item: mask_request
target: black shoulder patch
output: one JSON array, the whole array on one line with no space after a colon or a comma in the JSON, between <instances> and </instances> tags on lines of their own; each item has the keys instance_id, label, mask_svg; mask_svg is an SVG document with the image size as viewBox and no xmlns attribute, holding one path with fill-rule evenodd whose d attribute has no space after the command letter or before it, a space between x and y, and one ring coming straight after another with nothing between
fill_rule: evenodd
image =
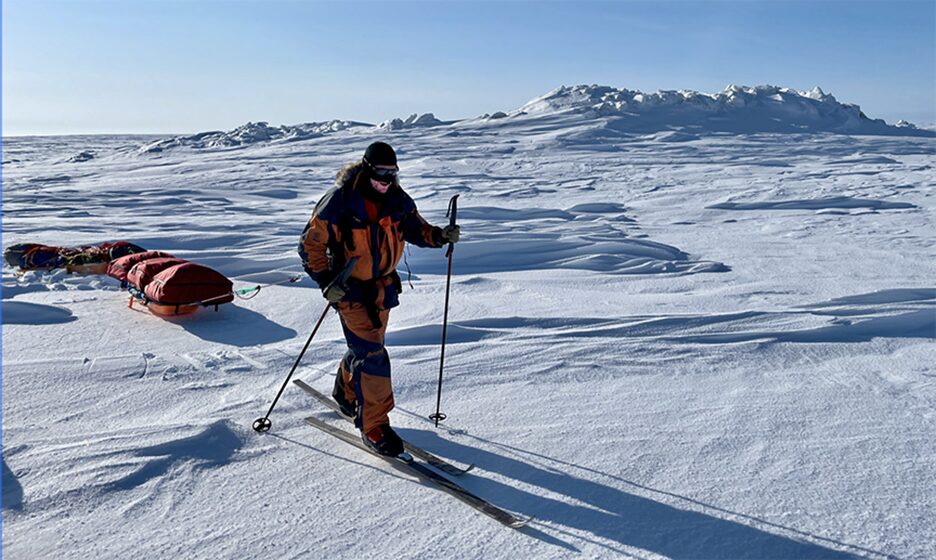
<instances>
[{"instance_id":1,"label":"black shoulder patch","mask_svg":"<svg viewBox=\"0 0 936 560\"><path fill-rule=\"evenodd\" d=\"M315 215L322 219L329 220L331 215L333 215L335 210L336 204L340 203L340 196L337 196L339 189L336 187L332 187L319 201L316 206L314 211Z\"/></svg>"}]
</instances>

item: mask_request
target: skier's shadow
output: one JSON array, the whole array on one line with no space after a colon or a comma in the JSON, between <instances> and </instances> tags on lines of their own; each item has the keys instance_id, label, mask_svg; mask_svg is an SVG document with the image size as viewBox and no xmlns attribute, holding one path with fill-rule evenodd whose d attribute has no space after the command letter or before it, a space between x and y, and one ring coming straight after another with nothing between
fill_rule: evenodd
<instances>
[{"instance_id":1,"label":"skier's shadow","mask_svg":"<svg viewBox=\"0 0 936 560\"><path fill-rule=\"evenodd\" d=\"M673 494L654 490L604 473L471 436L486 447L496 446L518 455L522 453L530 457L530 462L439 437L437 432L399 428L401 437L459 463L474 463L480 471L488 471L542 489L531 492L481 476L464 475L458 482L480 496L492 499L497 505L547 523L546 530L555 531L558 525L575 532L559 531L581 539L584 532L605 541L585 540L625 556L633 553L605 543L611 541L677 559L727 559L740 558L783 559L894 558L882 553L835 541L715 507ZM582 469L613 479L642 492L658 494L685 507L678 507L590 480L581 478L559 469L557 465ZM555 539L538 531L528 534L557 545ZM563 496L571 499L550 498L549 494Z\"/></svg>"}]
</instances>

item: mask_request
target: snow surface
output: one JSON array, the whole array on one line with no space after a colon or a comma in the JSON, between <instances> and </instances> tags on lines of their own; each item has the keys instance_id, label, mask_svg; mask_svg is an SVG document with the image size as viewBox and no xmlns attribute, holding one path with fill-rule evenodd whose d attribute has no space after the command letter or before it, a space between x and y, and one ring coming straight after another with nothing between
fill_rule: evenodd
<instances>
[{"instance_id":1,"label":"snow surface","mask_svg":"<svg viewBox=\"0 0 936 560\"><path fill-rule=\"evenodd\" d=\"M443 251L411 249L412 285L392 314L387 343L392 358L397 407L391 419L404 437L475 471L459 480L470 490L535 521L521 532L507 529L437 490L408 479L378 460L306 425L301 419L321 409L290 385L272 415L273 431L257 436L249 424L266 412L324 306L312 281L263 288L258 297L168 321L127 305L127 295L107 277L3 272L3 555L7 558L618 558L936 558L936 367L936 283L933 132L885 125L817 90L800 94L784 88L730 88L716 95L662 92L649 95L592 86L559 89L515 111L450 123L414 117L402 128L361 123L270 127L264 123L188 137L47 137L3 139L3 241L75 245L124 239L216 267L242 287L277 282L302 270L295 251L300 230L341 164L357 159L370 141L383 138L398 148L405 186L429 221L443 224L448 199L460 193L462 240L456 247L442 409L450 418L438 431L425 417L434 410L445 278ZM308 351L296 376L326 391L344 346L337 318L330 316Z\"/></svg>"}]
</instances>

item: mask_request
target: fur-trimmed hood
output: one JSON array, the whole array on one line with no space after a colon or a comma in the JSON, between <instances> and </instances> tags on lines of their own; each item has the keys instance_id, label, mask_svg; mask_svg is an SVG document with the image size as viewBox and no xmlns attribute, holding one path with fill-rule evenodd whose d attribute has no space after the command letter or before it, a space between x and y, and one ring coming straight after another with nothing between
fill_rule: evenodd
<instances>
[{"instance_id":1,"label":"fur-trimmed hood","mask_svg":"<svg viewBox=\"0 0 936 560\"><path fill-rule=\"evenodd\" d=\"M363 169L364 165L363 161L359 160L359 161L348 163L339 170L336 176L335 185L340 188L350 181L350 179Z\"/></svg>"}]
</instances>

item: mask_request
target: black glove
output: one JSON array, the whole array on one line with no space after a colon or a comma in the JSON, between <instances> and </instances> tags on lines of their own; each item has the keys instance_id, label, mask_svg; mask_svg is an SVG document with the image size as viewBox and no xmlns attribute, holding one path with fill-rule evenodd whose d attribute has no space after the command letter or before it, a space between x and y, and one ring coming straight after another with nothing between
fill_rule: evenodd
<instances>
[{"instance_id":1,"label":"black glove","mask_svg":"<svg viewBox=\"0 0 936 560\"><path fill-rule=\"evenodd\" d=\"M440 236L444 243L458 243L460 236L460 226L456 225L449 225L442 229Z\"/></svg>"},{"instance_id":2,"label":"black glove","mask_svg":"<svg viewBox=\"0 0 936 560\"><path fill-rule=\"evenodd\" d=\"M320 273L318 280L322 290L323 295L330 303L335 304L339 302L346 294L346 290L338 278L339 274L331 270L327 270Z\"/></svg>"}]
</instances>

